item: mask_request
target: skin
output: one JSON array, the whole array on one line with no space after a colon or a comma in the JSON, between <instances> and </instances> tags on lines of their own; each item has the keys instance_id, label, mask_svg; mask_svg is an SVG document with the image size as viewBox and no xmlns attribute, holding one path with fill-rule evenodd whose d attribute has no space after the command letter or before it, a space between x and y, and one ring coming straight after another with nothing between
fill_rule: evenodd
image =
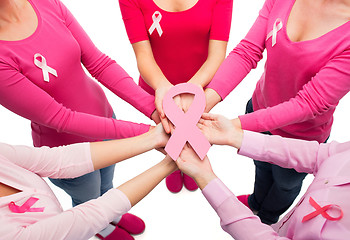
<instances>
[{"instance_id":1,"label":"skin","mask_svg":"<svg viewBox=\"0 0 350 240\"><path fill-rule=\"evenodd\" d=\"M296 0L291 11L287 24L287 32L289 39L293 42L305 41L317 38L340 26L350 20L350 0L320 0L316 1L310 0ZM222 100L219 94L215 90L207 88L205 91L207 102L207 106L206 111L208 112L218 103ZM240 121L237 117L236 122L237 126L241 125Z\"/></svg>"},{"instance_id":2,"label":"skin","mask_svg":"<svg viewBox=\"0 0 350 240\"><path fill-rule=\"evenodd\" d=\"M90 143L91 158L95 170L106 167L155 148L163 148L168 140L168 136L163 129L162 125L160 124L150 131L142 135L131 138L116 140L97 142ZM143 173L118 187L128 198L132 206L133 206L149 193L153 188L169 174L177 169L175 162L167 155L162 161ZM11 195L20 192L20 190L11 187L4 184L0 183L0 197Z\"/></svg>"},{"instance_id":3,"label":"skin","mask_svg":"<svg viewBox=\"0 0 350 240\"><path fill-rule=\"evenodd\" d=\"M228 145L240 149L242 144L243 136L243 130L237 126L234 120L230 120L220 115L216 115L208 113L204 113L201 120L199 121L198 126L207 138L211 144ZM205 157L202 161L190 146L185 146L182 152L176 162L177 165L180 170L194 179L200 188L200 189L204 189L207 184L214 179L217 178L211 167L208 157Z\"/></svg>"},{"instance_id":4,"label":"skin","mask_svg":"<svg viewBox=\"0 0 350 240\"><path fill-rule=\"evenodd\" d=\"M167 120L162 107L162 102L165 95L169 89L173 86L164 75L154 59L150 42L148 41L142 41L132 44L136 57L139 71L142 77L155 91L155 103L158 114L159 112L160 119L167 133L170 133L173 127L168 120ZM226 53L227 41L209 40L208 57L201 67L192 78L187 81L196 85L202 88L208 84L224 59ZM170 12L177 12L186 10L194 6L198 0L185 1L185 0L158 0L154 2L161 8ZM193 94L182 94L174 97L175 103L185 112L187 111L193 100Z\"/></svg>"}]
</instances>

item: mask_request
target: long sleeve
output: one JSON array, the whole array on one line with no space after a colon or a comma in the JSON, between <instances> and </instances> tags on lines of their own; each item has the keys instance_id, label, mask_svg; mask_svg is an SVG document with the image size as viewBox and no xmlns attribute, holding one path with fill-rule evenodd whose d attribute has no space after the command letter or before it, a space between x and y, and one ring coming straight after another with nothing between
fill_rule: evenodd
<instances>
[{"instance_id":1,"label":"long sleeve","mask_svg":"<svg viewBox=\"0 0 350 240\"><path fill-rule=\"evenodd\" d=\"M64 132L86 137L100 139L109 139L130 137L141 134L148 131L149 126L142 124L138 124L110 118L106 118L80 112L74 111L57 102L53 97L30 81L30 80L20 73L20 69L17 69L10 65L0 61L0 104L13 112L38 124L46 126L55 129L59 132Z\"/></svg>"},{"instance_id":2,"label":"long sleeve","mask_svg":"<svg viewBox=\"0 0 350 240\"><path fill-rule=\"evenodd\" d=\"M240 155L246 156L257 160L269 162L285 168L293 168L299 172L303 172L317 174L319 167L326 159L335 154L346 150L350 148L350 142L342 143L333 142L324 144L325 143L320 144L315 141L309 141L286 138L274 135L272 136L248 131L244 131L244 135L242 145L239 151Z\"/></svg>"},{"instance_id":3,"label":"long sleeve","mask_svg":"<svg viewBox=\"0 0 350 240\"><path fill-rule=\"evenodd\" d=\"M149 94L135 83L131 77L113 60L98 50L91 40L74 17L64 5L59 1L57 1L62 13L65 23L75 39L76 39L81 49L81 61L92 76L114 93L143 113L148 117L150 117L155 109L154 100L154 96Z\"/></svg>"},{"instance_id":4,"label":"long sleeve","mask_svg":"<svg viewBox=\"0 0 350 240\"><path fill-rule=\"evenodd\" d=\"M222 228L228 233L236 240L258 240L289 239L284 237L279 237L277 233L269 226L261 223L260 219L256 216L236 198L232 192L218 179L214 179L201 191L216 212L220 218Z\"/></svg>"},{"instance_id":5,"label":"long sleeve","mask_svg":"<svg viewBox=\"0 0 350 240\"><path fill-rule=\"evenodd\" d=\"M325 113L336 108L341 98L345 96L350 91L350 71L349 67L350 61L350 49L330 60L307 84L306 83L303 87L295 96L289 100L274 106L258 110L250 114L239 116L243 129L260 132L273 130L296 123L300 123L305 121L319 117Z\"/></svg>"},{"instance_id":6,"label":"long sleeve","mask_svg":"<svg viewBox=\"0 0 350 240\"><path fill-rule=\"evenodd\" d=\"M14 146L2 143L0 143L0 154L13 163L42 177L61 178L72 178L80 176L93 171L94 169L91 158L90 147L90 143L82 143L59 147L50 148L46 147L37 148L25 146Z\"/></svg>"},{"instance_id":7,"label":"long sleeve","mask_svg":"<svg viewBox=\"0 0 350 240\"><path fill-rule=\"evenodd\" d=\"M258 17L246 36L230 53L221 65L211 82L208 84L207 88L211 88L217 92L221 97L223 99L239 84L250 71L252 69L256 68L258 62L262 59L265 48L265 43L267 23L268 17L275 0L267 0L260 12Z\"/></svg>"},{"instance_id":8,"label":"long sleeve","mask_svg":"<svg viewBox=\"0 0 350 240\"><path fill-rule=\"evenodd\" d=\"M97 199L91 200L61 213L55 216L41 220L36 223L24 228L17 234L15 239L34 239L43 240L52 239L67 240L88 239L94 236L98 232L105 228L111 221L127 212L131 207L129 200L122 192L117 189L112 189Z\"/></svg>"}]
</instances>

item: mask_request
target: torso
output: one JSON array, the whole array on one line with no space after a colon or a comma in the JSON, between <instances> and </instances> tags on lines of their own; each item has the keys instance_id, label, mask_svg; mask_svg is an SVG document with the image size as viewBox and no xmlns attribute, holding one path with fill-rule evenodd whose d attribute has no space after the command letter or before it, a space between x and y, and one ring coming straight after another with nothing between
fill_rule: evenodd
<instances>
[{"instance_id":1,"label":"torso","mask_svg":"<svg viewBox=\"0 0 350 240\"><path fill-rule=\"evenodd\" d=\"M8 196L14 194L19 193L20 191L14 188L0 182L0 197Z\"/></svg>"},{"instance_id":2,"label":"torso","mask_svg":"<svg viewBox=\"0 0 350 240\"><path fill-rule=\"evenodd\" d=\"M166 11L171 12L178 12L185 11L193 7L199 0L191 0L187 1L183 0L153 0L156 5L160 8Z\"/></svg>"}]
</instances>

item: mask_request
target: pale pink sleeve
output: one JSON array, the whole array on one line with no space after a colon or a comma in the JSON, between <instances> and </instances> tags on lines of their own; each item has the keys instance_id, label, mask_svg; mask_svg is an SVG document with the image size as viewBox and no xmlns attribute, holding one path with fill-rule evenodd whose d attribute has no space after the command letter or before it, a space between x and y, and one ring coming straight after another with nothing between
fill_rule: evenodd
<instances>
[{"instance_id":1,"label":"pale pink sleeve","mask_svg":"<svg viewBox=\"0 0 350 240\"><path fill-rule=\"evenodd\" d=\"M251 210L250 210L239 201L236 197L219 179L214 179L201 191L216 212L220 218L222 228L234 238L232 239L241 240L257 240L290 239L283 237L279 237L277 233L269 226L262 223L258 217L253 214Z\"/></svg>"},{"instance_id":2,"label":"pale pink sleeve","mask_svg":"<svg viewBox=\"0 0 350 240\"><path fill-rule=\"evenodd\" d=\"M262 59L265 48L266 31L268 17L275 1L276 0L267 0L260 12L258 17L246 36L230 53L221 65L212 80L207 87L216 91L221 97L223 99L239 84L250 71L251 69L256 68L258 62Z\"/></svg>"},{"instance_id":3,"label":"pale pink sleeve","mask_svg":"<svg viewBox=\"0 0 350 240\"><path fill-rule=\"evenodd\" d=\"M104 85L106 87L118 96L129 103L148 117L150 117L155 109L154 101L154 97L138 86L130 76L113 60L101 52L97 48L83 29L74 17L64 5L64 4L57 0L57 3L61 10L63 17L68 28L80 46L81 52L81 60L84 65L91 75Z\"/></svg>"},{"instance_id":4,"label":"pale pink sleeve","mask_svg":"<svg viewBox=\"0 0 350 240\"><path fill-rule=\"evenodd\" d=\"M118 189L112 189L97 199L91 200L76 207L70 209L50 218L43 220L24 228L23 229L18 236L18 239L35 239L39 240L56 239L74 240L81 239L88 239L92 237L97 233L103 229L113 220L129 211L131 207L131 205L127 197Z\"/></svg>"},{"instance_id":5,"label":"pale pink sleeve","mask_svg":"<svg viewBox=\"0 0 350 240\"><path fill-rule=\"evenodd\" d=\"M299 172L303 172L316 174L321 164L332 155L350 149L350 142L342 143L333 142L329 143L323 143L321 144L316 141L308 141L281 137L276 135L267 135L259 133L247 131L244 131L244 135L242 145L238 153L256 160L268 162L278 165L285 168L292 168Z\"/></svg>"},{"instance_id":6,"label":"pale pink sleeve","mask_svg":"<svg viewBox=\"0 0 350 240\"><path fill-rule=\"evenodd\" d=\"M19 69L16 69L0 59L0 104L13 112L38 124L55 129L59 132L64 132L85 137L100 139L115 139L131 137L145 133L149 130L149 126L144 124L140 124L109 118L101 117L72 110L59 103L47 93L33 83L22 74Z\"/></svg>"},{"instance_id":7,"label":"pale pink sleeve","mask_svg":"<svg viewBox=\"0 0 350 240\"><path fill-rule=\"evenodd\" d=\"M81 176L90 172L94 171L93 163L92 163L89 143L81 143L58 147L51 148L47 147L42 147L38 148L25 146L16 146L0 143L0 154L10 161L19 166L32 172L37 174L42 177L59 178L72 178Z\"/></svg>"}]
</instances>

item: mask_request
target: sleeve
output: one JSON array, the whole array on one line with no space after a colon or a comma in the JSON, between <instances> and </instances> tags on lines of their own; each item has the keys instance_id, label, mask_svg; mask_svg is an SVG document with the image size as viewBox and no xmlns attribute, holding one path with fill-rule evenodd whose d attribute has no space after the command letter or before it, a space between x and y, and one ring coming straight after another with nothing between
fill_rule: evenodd
<instances>
[{"instance_id":1,"label":"sleeve","mask_svg":"<svg viewBox=\"0 0 350 240\"><path fill-rule=\"evenodd\" d=\"M91 75L106 87L118 96L129 103L148 117L150 117L155 109L154 101L154 97L138 86L130 76L113 60L98 50L86 33L74 17L64 5L59 1L58 1L63 17L68 28L80 46L81 50L81 60L84 65Z\"/></svg>"},{"instance_id":2,"label":"sleeve","mask_svg":"<svg viewBox=\"0 0 350 240\"><path fill-rule=\"evenodd\" d=\"M34 84L28 79L17 69L7 63L3 63L0 58L0 104L15 113L36 123L55 129L59 132L64 132L90 138L103 139L110 139L132 137L146 132L150 129L148 125L140 124L107 118L97 116L80 112L73 111L59 103L46 92Z\"/></svg>"},{"instance_id":3,"label":"sleeve","mask_svg":"<svg viewBox=\"0 0 350 240\"><path fill-rule=\"evenodd\" d=\"M41 220L36 223L26 227L18 234L18 239L36 239L40 240L55 239L64 239L68 240L85 239L90 239L97 233L102 230L113 220L129 211L131 207L131 205L127 197L122 192L117 189L112 189L97 199L91 200L61 213L53 217Z\"/></svg>"},{"instance_id":4,"label":"sleeve","mask_svg":"<svg viewBox=\"0 0 350 240\"><path fill-rule=\"evenodd\" d=\"M140 7L137 1L138 0L119 0L120 9L129 40L132 44L140 41L149 40L148 34L144 20L144 17Z\"/></svg>"},{"instance_id":5,"label":"sleeve","mask_svg":"<svg viewBox=\"0 0 350 240\"><path fill-rule=\"evenodd\" d=\"M90 172L94 171L93 163L92 163L89 143L81 143L60 147L48 148L50 147L43 147L37 148L25 146L14 146L2 143L0 143L0 154L13 163L42 177L59 178L71 178L78 177Z\"/></svg>"},{"instance_id":6,"label":"sleeve","mask_svg":"<svg viewBox=\"0 0 350 240\"><path fill-rule=\"evenodd\" d=\"M307 120L313 119L325 113L330 110L335 109L341 98L347 94L350 89L350 70L349 66L350 62L350 49L330 60L300 91L299 91L295 97L287 101L272 107L258 110L245 116L239 116L243 129L260 132L269 131L293 124L303 122Z\"/></svg>"},{"instance_id":7,"label":"sleeve","mask_svg":"<svg viewBox=\"0 0 350 240\"><path fill-rule=\"evenodd\" d=\"M290 238L279 237L277 233L269 226L265 224L261 223L260 219L257 216L253 215L252 211L242 204L226 186L218 179L214 179L201 191L216 212L220 218L222 228L234 238L232 239L257 240L286 240Z\"/></svg>"},{"instance_id":8,"label":"sleeve","mask_svg":"<svg viewBox=\"0 0 350 240\"><path fill-rule=\"evenodd\" d=\"M320 144L315 141L308 141L281 137L276 135L267 135L259 133L247 131L245 129L244 133L242 145L238 153L241 155L246 156L261 161L267 162L278 165L285 168L292 168L299 172L303 172L316 174L320 166L331 156L340 152L345 151L350 149L350 142L342 143L333 142Z\"/></svg>"},{"instance_id":9,"label":"sleeve","mask_svg":"<svg viewBox=\"0 0 350 240\"><path fill-rule=\"evenodd\" d=\"M212 25L211 23L210 35L209 39L214 40L228 41L230 32L232 17L232 10L233 0L217 0L216 4L213 10Z\"/></svg>"},{"instance_id":10,"label":"sleeve","mask_svg":"<svg viewBox=\"0 0 350 240\"><path fill-rule=\"evenodd\" d=\"M275 0L266 0L266 1L263 7L260 11L258 17L246 36L230 53L221 65L212 80L207 87L216 91L220 96L223 99L237 86L250 71L252 69L256 68L258 62L262 59L265 48L265 41L268 16L273 6Z\"/></svg>"}]
</instances>

